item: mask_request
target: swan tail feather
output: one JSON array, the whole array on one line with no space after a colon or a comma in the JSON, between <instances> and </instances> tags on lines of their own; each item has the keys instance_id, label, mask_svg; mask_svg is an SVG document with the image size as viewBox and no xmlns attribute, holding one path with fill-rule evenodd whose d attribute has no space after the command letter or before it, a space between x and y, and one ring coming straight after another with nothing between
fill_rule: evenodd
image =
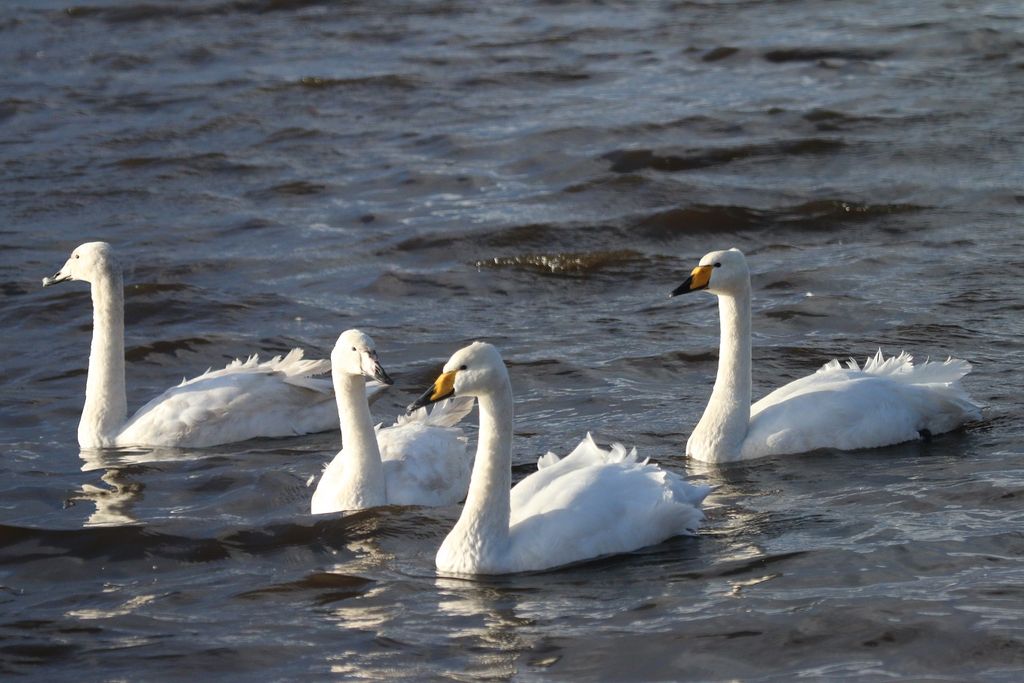
<instances>
[{"instance_id":1,"label":"swan tail feather","mask_svg":"<svg viewBox=\"0 0 1024 683\"><path fill-rule=\"evenodd\" d=\"M287 354L283 356L275 356L269 360L261 363L259 359L259 354L253 354L244 359L235 359L228 363L223 369L215 370L208 368L205 372L189 381L197 380L212 374L226 372L250 371L264 373L281 373L284 381L302 385L302 380L316 376L331 373L330 359L311 360L303 359L304 351L300 348L294 348Z\"/></svg>"},{"instance_id":2,"label":"swan tail feather","mask_svg":"<svg viewBox=\"0 0 1024 683\"><path fill-rule=\"evenodd\" d=\"M715 488L711 486L702 484L693 484L686 481L683 477L666 471L665 472L669 479L669 485L676 500L687 503L696 507L700 507L705 499Z\"/></svg>"},{"instance_id":3,"label":"swan tail feather","mask_svg":"<svg viewBox=\"0 0 1024 683\"><path fill-rule=\"evenodd\" d=\"M915 364L911 355L903 350L898 356L884 357L880 348L874 356L866 359L862 370L866 373L889 377L900 382L911 384L954 384L971 372L972 366L968 361L950 357L942 362L927 360L922 363Z\"/></svg>"},{"instance_id":4,"label":"swan tail feather","mask_svg":"<svg viewBox=\"0 0 1024 683\"><path fill-rule=\"evenodd\" d=\"M538 471L558 463L561 459L556 453L548 451L548 453L538 458L537 465Z\"/></svg>"},{"instance_id":5,"label":"swan tail feather","mask_svg":"<svg viewBox=\"0 0 1024 683\"><path fill-rule=\"evenodd\" d=\"M886 358L880 348L873 356L867 358L862 367L852 358L847 364L848 369L886 378L899 383L925 389L933 402L927 412L933 415L934 427L930 431L940 433L956 427L965 420L980 420L983 405L973 400L959 382L973 368L968 361L950 357L941 362L928 360L915 364L911 355L904 351ZM841 367L835 360L822 368L819 372Z\"/></svg>"},{"instance_id":6,"label":"swan tail feather","mask_svg":"<svg viewBox=\"0 0 1024 683\"><path fill-rule=\"evenodd\" d=\"M303 358L305 352L300 348L295 348L283 357L278 356L256 367L270 371L283 373L287 378L298 377L307 377L331 373L331 364L329 359L308 360Z\"/></svg>"},{"instance_id":7,"label":"swan tail feather","mask_svg":"<svg viewBox=\"0 0 1024 683\"><path fill-rule=\"evenodd\" d=\"M912 355L903 350L897 355L886 358L880 348L873 356L868 357L862 366L852 357L845 363L845 368L854 371L860 371L878 376L883 376L907 384L951 384L957 382L970 372L972 367L968 361L951 357L942 362L927 360L922 363L915 364ZM831 360L819 369L819 373L842 370L844 365L837 360Z\"/></svg>"},{"instance_id":8,"label":"swan tail feather","mask_svg":"<svg viewBox=\"0 0 1024 683\"><path fill-rule=\"evenodd\" d=\"M471 412L474 405L474 397L453 397L435 405L432 409L427 420L429 425L441 427L453 427Z\"/></svg>"}]
</instances>

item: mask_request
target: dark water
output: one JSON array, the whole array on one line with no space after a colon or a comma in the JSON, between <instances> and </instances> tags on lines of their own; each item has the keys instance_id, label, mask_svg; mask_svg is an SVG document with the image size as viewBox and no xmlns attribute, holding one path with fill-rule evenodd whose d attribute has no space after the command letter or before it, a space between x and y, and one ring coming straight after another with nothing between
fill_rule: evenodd
<instances>
[{"instance_id":1,"label":"dark water","mask_svg":"<svg viewBox=\"0 0 1024 683\"><path fill-rule=\"evenodd\" d=\"M0 275L5 354L0 412L0 673L50 680L268 679L767 680L817 679L1018 681L1024 676L1024 416L1021 412L1024 250L1024 10L1019 2L538 2L318 2L298 0L220 0L80 3L14 0L0 5ZM75 245L90 238L112 241L126 259L129 402L133 408L173 382L252 351L279 352L297 344L325 355L342 329L357 326L372 334L397 385L373 410L388 421L423 388L451 352L476 337L497 343L509 361L517 398L516 478L526 475L540 453L570 450L589 429L600 441L621 440L668 467L717 486L702 535L560 572L477 581L436 578L432 556L459 509L386 509L311 518L307 481L338 448L337 435L248 443L205 451L112 452L81 457L75 442L92 318L85 287L39 288ZM732 245L746 250L754 272L755 394L811 371L830 358L906 348L920 358L957 355L975 364L965 386L988 407L983 422L933 441L858 453L820 453L707 471L685 461L682 448L708 397L717 359L717 312L711 296L665 299L704 252Z\"/></svg>"}]
</instances>

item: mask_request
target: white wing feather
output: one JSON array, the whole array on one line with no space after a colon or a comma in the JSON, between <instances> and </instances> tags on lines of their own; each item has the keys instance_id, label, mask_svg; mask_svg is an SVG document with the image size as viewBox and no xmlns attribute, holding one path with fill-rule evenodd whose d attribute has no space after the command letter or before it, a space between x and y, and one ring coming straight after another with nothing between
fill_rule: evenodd
<instances>
[{"instance_id":1,"label":"white wing feather","mask_svg":"<svg viewBox=\"0 0 1024 683\"><path fill-rule=\"evenodd\" d=\"M426 408L398 417L395 424L388 427L376 426L377 441L384 473L387 503L393 505L445 506L461 502L467 494L472 466L472 457L467 448L467 439L457 423L473 408L474 399L463 397L437 403L429 413ZM350 491L345 490L342 453L327 465L313 496L312 511L317 514L339 511L345 508L339 501L351 499Z\"/></svg>"},{"instance_id":2,"label":"white wing feather","mask_svg":"<svg viewBox=\"0 0 1024 683\"><path fill-rule=\"evenodd\" d=\"M515 564L508 571L538 570L611 554L627 552L658 543L673 536L694 533L703 519L701 505L711 487L689 484L679 475L637 458L635 449L628 451L619 443L605 451L588 435L571 454L548 464L516 485L511 492L511 520L508 558Z\"/></svg>"},{"instance_id":3,"label":"white wing feather","mask_svg":"<svg viewBox=\"0 0 1024 683\"><path fill-rule=\"evenodd\" d=\"M294 349L283 357L278 356L261 363L256 355L229 363L225 368L206 372L169 389L140 408L117 437L117 445L160 445L184 447L201 447L236 442L258 437L279 437L338 429L338 418L330 380L315 377L330 371L330 360L304 360L302 349ZM379 394L381 389L368 386L368 393Z\"/></svg>"},{"instance_id":4,"label":"white wing feather","mask_svg":"<svg viewBox=\"0 0 1024 683\"><path fill-rule=\"evenodd\" d=\"M862 368L852 358L844 367L834 359L813 374L794 381L770 393L752 406L749 426L741 455L742 459L825 448L850 449L878 447L915 439L925 431L935 434L946 432L971 419L980 419L980 405L971 400L958 381L970 371L970 363L958 359L914 365L912 357L906 352L886 359L880 349Z\"/></svg>"}]
</instances>

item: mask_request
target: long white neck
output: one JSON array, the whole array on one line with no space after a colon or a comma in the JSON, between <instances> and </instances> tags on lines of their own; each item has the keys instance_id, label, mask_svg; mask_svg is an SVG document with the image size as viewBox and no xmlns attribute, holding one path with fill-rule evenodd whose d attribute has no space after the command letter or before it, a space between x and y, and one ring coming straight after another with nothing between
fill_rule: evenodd
<instances>
[{"instance_id":1,"label":"long white neck","mask_svg":"<svg viewBox=\"0 0 1024 683\"><path fill-rule=\"evenodd\" d=\"M334 371L333 381L339 414L343 448L335 461L342 469L340 491L342 509L352 510L387 505L386 482L376 435L372 422L365 390L365 382L361 376Z\"/></svg>"},{"instance_id":2,"label":"long white neck","mask_svg":"<svg viewBox=\"0 0 1024 683\"><path fill-rule=\"evenodd\" d=\"M718 370L714 387L708 405L687 444L687 454L700 460L718 462L738 459L749 426L752 386L751 374L750 285L735 295L718 295L721 330Z\"/></svg>"},{"instance_id":3,"label":"long white neck","mask_svg":"<svg viewBox=\"0 0 1024 683\"><path fill-rule=\"evenodd\" d=\"M93 331L87 379L85 401L78 431L79 444L83 448L112 446L127 419L127 409L125 381L123 276L119 270L113 270L95 278L90 287L93 305Z\"/></svg>"},{"instance_id":4,"label":"long white neck","mask_svg":"<svg viewBox=\"0 0 1024 683\"><path fill-rule=\"evenodd\" d=\"M503 553L508 544L510 516L511 455L514 409L510 383L506 380L502 386L495 391L478 397L480 424L477 450L468 493L460 518L441 546L438 555L438 568L468 571L486 570L490 561Z\"/></svg>"}]
</instances>

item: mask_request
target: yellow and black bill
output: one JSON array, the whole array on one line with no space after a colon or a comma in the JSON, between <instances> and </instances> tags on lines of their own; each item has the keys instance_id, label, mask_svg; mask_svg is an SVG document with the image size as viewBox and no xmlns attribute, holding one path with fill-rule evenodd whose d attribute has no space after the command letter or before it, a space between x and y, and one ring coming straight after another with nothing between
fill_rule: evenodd
<instances>
[{"instance_id":1,"label":"yellow and black bill","mask_svg":"<svg viewBox=\"0 0 1024 683\"><path fill-rule=\"evenodd\" d=\"M407 411L412 412L422 407L453 396L455 392L454 389L455 380L458 370L442 373L435 381L432 386L425 391L417 400L408 406Z\"/></svg>"},{"instance_id":2,"label":"yellow and black bill","mask_svg":"<svg viewBox=\"0 0 1024 683\"><path fill-rule=\"evenodd\" d=\"M688 278L678 287L671 292L669 297L673 297L678 295L705 289L708 287L713 268L713 265L702 265L694 268Z\"/></svg>"}]
</instances>

